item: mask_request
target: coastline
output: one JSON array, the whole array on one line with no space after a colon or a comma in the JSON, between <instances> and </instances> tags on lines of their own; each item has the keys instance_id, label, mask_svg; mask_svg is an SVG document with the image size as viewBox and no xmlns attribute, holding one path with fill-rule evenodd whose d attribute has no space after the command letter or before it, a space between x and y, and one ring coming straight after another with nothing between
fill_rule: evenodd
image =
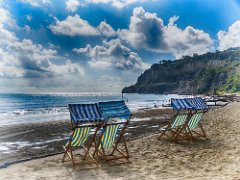
<instances>
[{"instance_id":1,"label":"coastline","mask_svg":"<svg viewBox=\"0 0 240 180\"><path fill-rule=\"evenodd\" d=\"M240 164L240 134L239 130L240 126L240 120L239 116L240 110L240 102L233 102L221 108L214 109L210 109L204 118L203 125L206 131L208 140L198 140L191 143L177 143L164 140L158 141L158 133L151 133L144 137L140 137L127 142L131 157L132 163L111 166L103 161L101 169L85 169L81 166L72 167L70 160L69 162L61 163L62 154L56 155L50 157L42 158L8 166L0 170L0 176L4 179L97 179L95 178L104 179L174 179L178 180L183 179L205 180L212 179L240 179L240 172L239 168Z\"/></svg>"}]
</instances>

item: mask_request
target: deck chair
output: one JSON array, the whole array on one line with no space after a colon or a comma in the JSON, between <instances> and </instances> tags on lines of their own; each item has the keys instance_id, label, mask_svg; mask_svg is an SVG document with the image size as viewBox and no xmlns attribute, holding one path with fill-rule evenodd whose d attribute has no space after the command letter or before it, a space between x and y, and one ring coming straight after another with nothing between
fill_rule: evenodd
<instances>
[{"instance_id":1,"label":"deck chair","mask_svg":"<svg viewBox=\"0 0 240 180\"><path fill-rule=\"evenodd\" d=\"M109 102L99 102L99 108L102 115L107 122L103 128L102 133L100 137L97 150L100 154L103 159L109 162L110 162L114 160L126 159L128 163L130 158L126 142L124 137L125 131L131 117L131 113L126 105L124 101L111 101ZM117 119L122 121L120 122L112 122L110 121L115 120ZM122 148L118 147L120 142L122 142Z\"/></svg>"},{"instance_id":2,"label":"deck chair","mask_svg":"<svg viewBox=\"0 0 240 180\"><path fill-rule=\"evenodd\" d=\"M184 99L171 99L171 106L172 106L174 111L174 115L171 122L170 122L165 126L161 128L160 129L160 134L159 139L160 139L165 136L167 139L172 140L176 140L181 137L183 138L181 134L180 134L185 126L189 118L189 111L191 108L191 107L188 102Z\"/></svg>"},{"instance_id":3,"label":"deck chair","mask_svg":"<svg viewBox=\"0 0 240 180\"><path fill-rule=\"evenodd\" d=\"M208 107L205 103L201 97L197 97L193 98L187 98L187 100L189 103L193 108L191 111L191 117L189 120L185 129L185 137L191 141L198 138L202 137L206 139L207 139L205 131L201 123L201 121L203 118L204 114L208 111Z\"/></svg>"},{"instance_id":4,"label":"deck chair","mask_svg":"<svg viewBox=\"0 0 240 180\"><path fill-rule=\"evenodd\" d=\"M201 121L205 113L207 112L208 108L206 104L204 103L203 99L199 97L194 97L196 98L186 98L186 100L190 107L192 107L189 111L189 118L185 125L184 126L179 132L176 138L187 139L185 140L193 141L194 139L202 137L206 139L206 134L203 127L201 123Z\"/></svg>"},{"instance_id":5,"label":"deck chair","mask_svg":"<svg viewBox=\"0 0 240 180\"><path fill-rule=\"evenodd\" d=\"M179 137L181 137L180 133L182 130L182 129L187 121L187 120L189 116L186 112L186 114L180 114L178 113L174 115L173 121L169 123L165 126L161 128L160 129L160 134L159 139L160 139L165 136L167 139L171 140L175 140Z\"/></svg>"},{"instance_id":6,"label":"deck chair","mask_svg":"<svg viewBox=\"0 0 240 180\"><path fill-rule=\"evenodd\" d=\"M97 145L96 138L97 133L100 128L102 123L103 123L103 118L102 118L99 110L97 104L69 104L69 109L72 127L72 131L70 134L65 146L63 146L64 150L64 155L62 161L64 162L66 155L68 155L72 162L73 167L76 163L75 162L75 158L80 155L78 154L74 155L73 150L78 148L82 148L84 151L83 159L84 161L87 156L92 160L90 163L94 163L99 167L100 165L98 159L98 157L93 156L90 152L91 147L94 147L93 153L95 152L96 146ZM91 131L93 131L93 133L92 137L90 137ZM88 139L89 141L87 145L87 143Z\"/></svg>"}]
</instances>

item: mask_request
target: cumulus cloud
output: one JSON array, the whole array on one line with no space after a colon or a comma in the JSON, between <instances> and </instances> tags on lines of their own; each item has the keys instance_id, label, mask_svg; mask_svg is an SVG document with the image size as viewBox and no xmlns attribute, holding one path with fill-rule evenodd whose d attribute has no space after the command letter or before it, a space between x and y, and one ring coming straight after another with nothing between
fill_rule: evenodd
<instances>
[{"instance_id":1,"label":"cumulus cloud","mask_svg":"<svg viewBox=\"0 0 240 180\"><path fill-rule=\"evenodd\" d=\"M240 20L238 20L235 22L230 26L229 27L227 31L221 30L217 33L218 38L219 42L219 50L225 50L232 47L240 47Z\"/></svg>"},{"instance_id":2,"label":"cumulus cloud","mask_svg":"<svg viewBox=\"0 0 240 180\"><path fill-rule=\"evenodd\" d=\"M17 0L22 3L29 4L34 7L38 7L44 5L51 5L51 0Z\"/></svg>"},{"instance_id":3,"label":"cumulus cloud","mask_svg":"<svg viewBox=\"0 0 240 180\"><path fill-rule=\"evenodd\" d=\"M52 77L62 75L66 73L70 74L74 73L84 75L84 70L79 64L75 63L71 63L71 61L60 57L57 55L57 51L52 49L48 49L39 44L34 44L31 40L27 39L23 39L22 41L18 40L14 44L10 44L7 48L8 53L4 56L6 60L8 59L8 61L5 61L5 66L8 70L10 67L18 70L16 71L21 73L17 75L14 73L15 77L26 77L31 78L42 77L46 78L47 77ZM62 61L61 65L53 63L54 58ZM14 59L13 63L9 63L9 59ZM12 71L11 73L7 76L12 76Z\"/></svg>"},{"instance_id":4,"label":"cumulus cloud","mask_svg":"<svg viewBox=\"0 0 240 180\"><path fill-rule=\"evenodd\" d=\"M15 25L15 20L12 18L10 13L8 13L10 12L0 7L0 23L5 23L7 25L11 26Z\"/></svg>"},{"instance_id":5,"label":"cumulus cloud","mask_svg":"<svg viewBox=\"0 0 240 180\"><path fill-rule=\"evenodd\" d=\"M24 70L20 68L19 67L19 63L17 59L10 53L6 51L1 48L0 49L0 60L1 58L0 65L0 77L22 77L24 74Z\"/></svg>"},{"instance_id":6,"label":"cumulus cloud","mask_svg":"<svg viewBox=\"0 0 240 180\"><path fill-rule=\"evenodd\" d=\"M107 23L105 22L107 21L103 21L99 24L98 29L98 30L103 37L112 38L110 37L115 37L117 34L115 30Z\"/></svg>"},{"instance_id":7,"label":"cumulus cloud","mask_svg":"<svg viewBox=\"0 0 240 180\"><path fill-rule=\"evenodd\" d=\"M89 65L94 68L104 68L113 67L117 69L128 70L132 69L137 70L141 70L147 68L147 66L138 55L137 53L133 52L127 47L123 45L119 39L114 39L110 41L105 41L104 40L103 45L98 45L94 47L89 46L88 44L85 48L73 49L73 51L79 53L83 53L89 56L92 59L89 61Z\"/></svg>"},{"instance_id":8,"label":"cumulus cloud","mask_svg":"<svg viewBox=\"0 0 240 180\"><path fill-rule=\"evenodd\" d=\"M169 51L173 53L177 58L179 58L184 55L191 55L195 53L202 54L212 50L213 41L208 33L207 33L202 30L196 29L190 26L188 26L184 29L179 29L175 23L174 25L175 21L179 18L173 17L174 18L170 19L169 24L167 25L165 33L166 37L165 41L168 45Z\"/></svg>"},{"instance_id":9,"label":"cumulus cloud","mask_svg":"<svg viewBox=\"0 0 240 180\"><path fill-rule=\"evenodd\" d=\"M85 75L85 71L84 70L79 64L75 63L72 63L69 59L64 62L66 63L61 65L51 64L53 65L49 68L53 71L59 74L65 73L70 74L76 74Z\"/></svg>"},{"instance_id":10,"label":"cumulus cloud","mask_svg":"<svg viewBox=\"0 0 240 180\"><path fill-rule=\"evenodd\" d=\"M68 0L66 3L66 7L67 11L75 12L77 9L79 5L80 7L80 4L78 0Z\"/></svg>"},{"instance_id":11,"label":"cumulus cloud","mask_svg":"<svg viewBox=\"0 0 240 180\"><path fill-rule=\"evenodd\" d=\"M193 53L197 53L201 54L204 53L210 49L213 43L211 38L208 33L204 32L203 30L199 30L189 26L184 29L178 28L176 22L179 17L175 16L171 17L167 25L164 25L163 20L156 15L158 14L146 12L142 7L136 7L133 11L130 21L129 29L118 30L118 34L120 39L135 48L144 48L149 51L158 52L169 53L173 53L177 59L183 55L192 55Z\"/></svg>"},{"instance_id":12,"label":"cumulus cloud","mask_svg":"<svg viewBox=\"0 0 240 180\"><path fill-rule=\"evenodd\" d=\"M55 25L51 24L49 27L54 34L59 34L71 36L94 36L99 34L99 33L96 28L92 27L86 20L81 19L79 15L74 15L76 16L68 16L65 20L61 21L60 22L57 18Z\"/></svg>"},{"instance_id":13,"label":"cumulus cloud","mask_svg":"<svg viewBox=\"0 0 240 180\"><path fill-rule=\"evenodd\" d=\"M85 5L90 4L109 4L114 7L116 8L120 8L119 9L127 6L134 3L141 2L145 2L148 0L86 0L81 3Z\"/></svg>"},{"instance_id":14,"label":"cumulus cloud","mask_svg":"<svg viewBox=\"0 0 240 180\"><path fill-rule=\"evenodd\" d=\"M13 27L15 24L15 20L13 19L8 11L2 8L0 8L0 36L1 42L0 40L0 45L6 43L11 43L9 42L13 43L15 42L17 38L16 38L14 33L7 30L6 27L6 26L9 27Z\"/></svg>"},{"instance_id":15,"label":"cumulus cloud","mask_svg":"<svg viewBox=\"0 0 240 180\"><path fill-rule=\"evenodd\" d=\"M31 41L32 40L26 39L21 40L17 38L15 34L5 27L11 26L13 21L8 11L4 10L0 7L0 14L2 15L0 19L0 39L1 37L0 46L0 60L1 58L0 67L0 72L1 70L0 76L5 78L12 77L52 77L62 75L65 73L77 73L83 75L84 71L80 64L74 63L67 59L61 57L57 55L57 51L53 49L46 48L40 44L36 44ZM58 60L63 62L61 63L55 64L53 60Z\"/></svg>"}]
</instances>

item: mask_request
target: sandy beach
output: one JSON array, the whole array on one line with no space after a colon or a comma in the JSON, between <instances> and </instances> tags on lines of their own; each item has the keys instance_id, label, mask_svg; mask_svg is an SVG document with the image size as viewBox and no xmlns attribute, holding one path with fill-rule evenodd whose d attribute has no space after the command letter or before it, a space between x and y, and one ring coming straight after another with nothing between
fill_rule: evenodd
<instances>
[{"instance_id":1,"label":"sandy beach","mask_svg":"<svg viewBox=\"0 0 240 180\"><path fill-rule=\"evenodd\" d=\"M203 122L208 138L207 140L198 140L191 143L182 142L182 143L171 142L166 140L158 141L158 127L141 136L141 128L139 134L129 139L128 144L131 157L130 159L132 163L111 166L103 161L100 169L93 168L89 169L85 169L81 166L72 167L70 162L61 163L62 154L56 155L9 165L4 168L0 169L0 175L1 179L202 179L240 179L240 120L239 116L240 112L240 103L234 102L224 107L210 110L204 118ZM148 116L149 114L144 113L138 116ZM163 121L158 121L158 125L162 125ZM142 123L143 129L148 129ZM151 110L150 114L157 113ZM134 130L128 129L129 133Z\"/></svg>"}]
</instances>

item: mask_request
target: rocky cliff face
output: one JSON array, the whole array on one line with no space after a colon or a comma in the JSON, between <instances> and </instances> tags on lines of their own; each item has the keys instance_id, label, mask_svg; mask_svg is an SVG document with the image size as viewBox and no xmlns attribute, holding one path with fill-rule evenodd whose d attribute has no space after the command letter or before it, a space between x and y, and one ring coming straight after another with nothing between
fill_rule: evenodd
<instances>
[{"instance_id":1,"label":"rocky cliff face","mask_svg":"<svg viewBox=\"0 0 240 180\"><path fill-rule=\"evenodd\" d=\"M150 69L146 70L143 74L138 77L136 84L125 88L121 91L124 93L167 93L190 94L195 93L199 94L214 93L225 93L240 92L240 48L232 48L222 52L218 51L214 53L207 53L202 55L186 56L178 60L172 61L162 61L158 64L153 64Z\"/></svg>"}]
</instances>

